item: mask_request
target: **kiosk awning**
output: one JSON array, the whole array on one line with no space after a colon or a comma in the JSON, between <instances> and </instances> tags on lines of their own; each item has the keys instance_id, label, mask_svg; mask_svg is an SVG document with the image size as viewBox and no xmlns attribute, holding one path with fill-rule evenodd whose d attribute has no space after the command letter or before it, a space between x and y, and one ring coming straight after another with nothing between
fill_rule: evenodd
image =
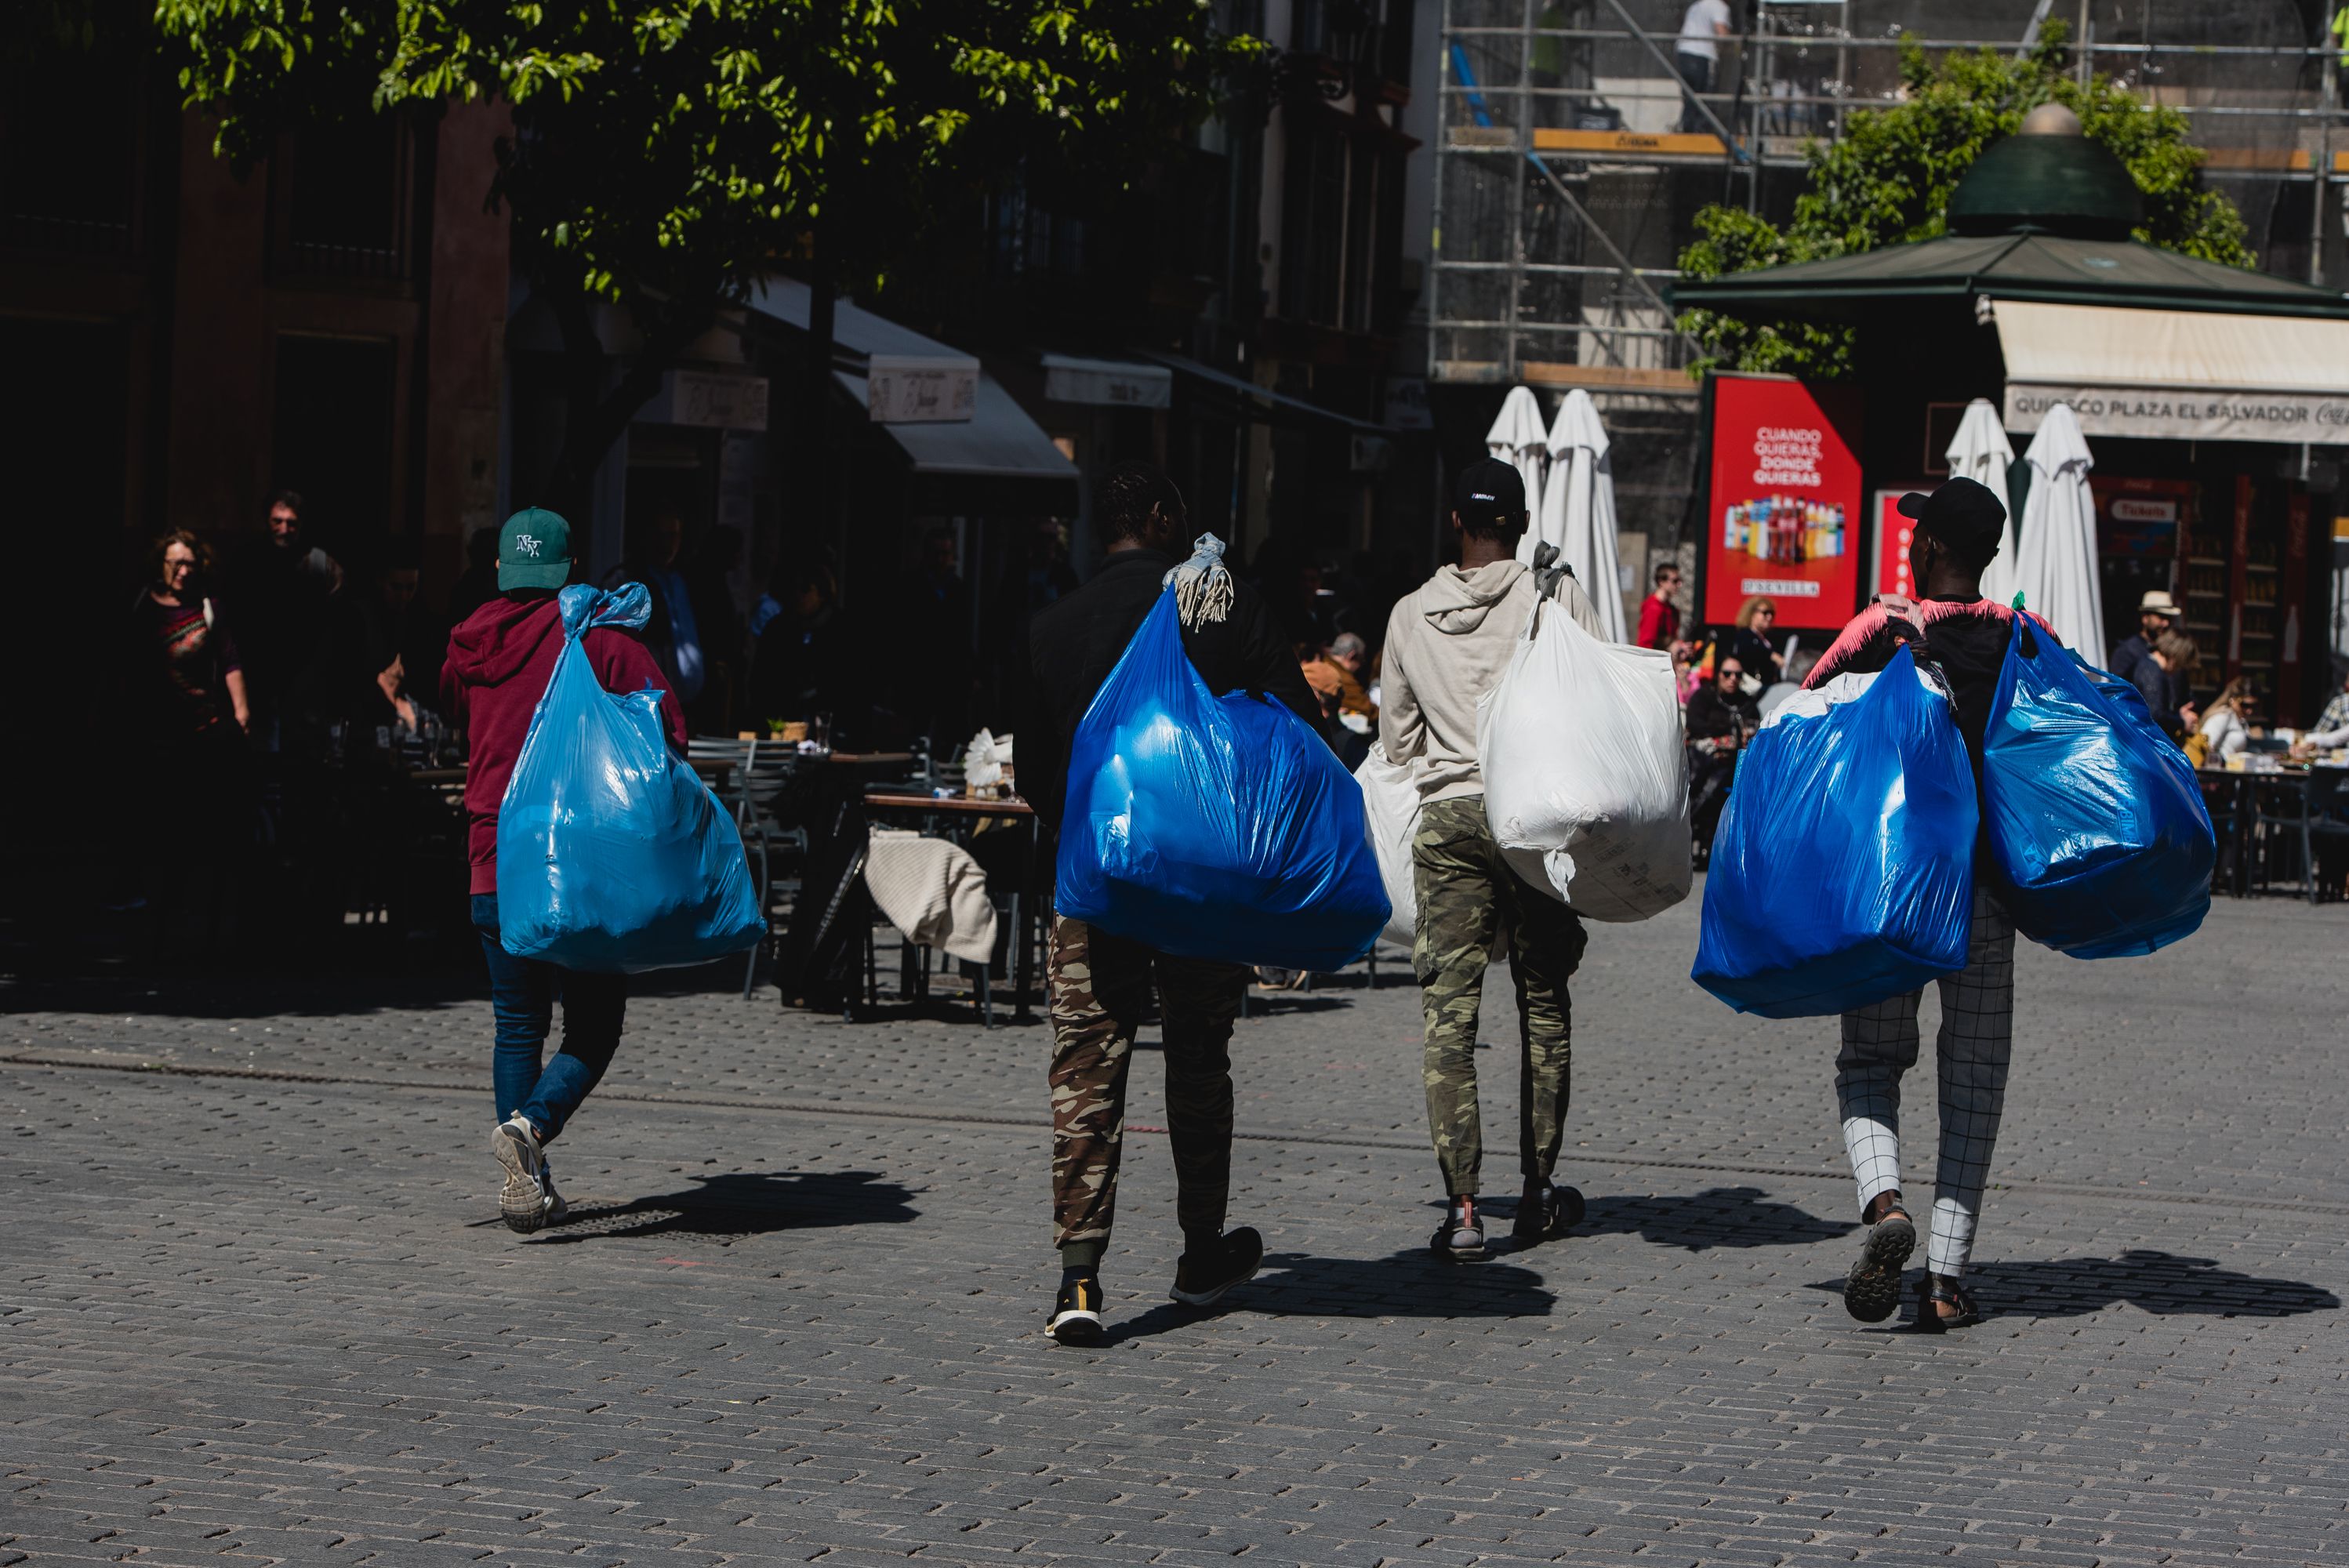
<instances>
[{"instance_id":1,"label":"kiosk awning","mask_svg":"<svg viewBox=\"0 0 2349 1568\"><path fill-rule=\"evenodd\" d=\"M2041 303L2000 299L1992 306L2006 370L2003 422L2009 430L2033 431L2053 402L2068 403L2087 436L2331 444L2349 442L2349 320Z\"/></svg>"}]
</instances>

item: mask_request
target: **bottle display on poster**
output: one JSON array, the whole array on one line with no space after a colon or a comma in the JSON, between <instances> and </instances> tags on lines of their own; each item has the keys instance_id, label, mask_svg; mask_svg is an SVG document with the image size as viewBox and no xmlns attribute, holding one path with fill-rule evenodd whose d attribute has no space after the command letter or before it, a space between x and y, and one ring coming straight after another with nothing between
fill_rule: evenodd
<instances>
[{"instance_id":1,"label":"bottle display on poster","mask_svg":"<svg viewBox=\"0 0 2349 1568\"><path fill-rule=\"evenodd\" d=\"M1760 595L1774 600L1781 630L1839 628L1855 610L1861 576L1859 523L1863 514L1859 459L1859 404L1856 389L1773 377L1721 376L1713 381L1710 479L1702 620L1726 624L1747 600Z\"/></svg>"}]
</instances>

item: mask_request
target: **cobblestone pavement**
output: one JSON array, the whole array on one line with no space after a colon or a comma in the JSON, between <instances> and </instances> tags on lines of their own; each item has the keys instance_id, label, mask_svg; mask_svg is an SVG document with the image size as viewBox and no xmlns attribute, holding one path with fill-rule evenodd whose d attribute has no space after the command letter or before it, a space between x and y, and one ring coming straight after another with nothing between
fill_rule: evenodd
<instances>
[{"instance_id":1,"label":"cobblestone pavement","mask_svg":"<svg viewBox=\"0 0 2349 1568\"><path fill-rule=\"evenodd\" d=\"M2202 936L2158 958L2084 965L2027 949L2010 1114L1979 1255L1989 1324L1945 1339L1853 1324L1836 1294L1852 1247L1853 1198L1831 1118L1831 1025L1739 1020L1687 984L1695 903L1640 927L1597 928L1577 991L1577 1090L1563 1173L1590 1194L1588 1222L1563 1242L1449 1270L1423 1256L1439 1195L1418 1087L1416 995L1400 976L1280 998L1241 1026L1235 1218L1265 1230L1267 1273L1209 1315L1164 1300L1176 1239L1154 1060L1139 1062L1120 1228L1105 1269L1115 1332L1099 1351L1063 1350L1038 1334L1050 1290L1040 1026L979 1031L961 1008L851 1026L687 984L636 997L619 1061L554 1156L576 1218L530 1239L498 1225L490 1159L485 988L472 978L21 985L1 993L0 1562L575 1563L2349 1563L2349 1085L2338 1051L2349 1006L2349 910L2221 902ZM1486 1017L1488 1187L1513 1193L1514 1022L1502 983ZM1930 1070L1911 1077L1911 1128L1931 1128Z\"/></svg>"}]
</instances>

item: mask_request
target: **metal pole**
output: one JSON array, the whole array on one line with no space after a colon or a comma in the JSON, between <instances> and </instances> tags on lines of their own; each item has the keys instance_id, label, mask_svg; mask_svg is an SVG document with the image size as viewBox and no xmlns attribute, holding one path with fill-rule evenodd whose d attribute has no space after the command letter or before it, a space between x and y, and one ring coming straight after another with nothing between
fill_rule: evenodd
<instances>
[{"instance_id":1,"label":"metal pole","mask_svg":"<svg viewBox=\"0 0 2349 1568\"><path fill-rule=\"evenodd\" d=\"M1507 189L1506 228L1511 265L1508 273L1503 363L1506 377L1519 379L1517 329L1524 283L1522 265L1526 259L1525 230L1526 207L1524 179L1511 180ZM1514 98L1516 143L1528 160L1533 160L1530 86L1530 64L1535 0L1521 0L1521 23Z\"/></svg>"},{"instance_id":2,"label":"metal pole","mask_svg":"<svg viewBox=\"0 0 2349 1568\"><path fill-rule=\"evenodd\" d=\"M1444 361L1438 352L1441 343L1440 281L1444 270L1443 257L1444 175L1450 154L1452 131L1447 112L1447 96L1442 90L1443 78L1451 70L1453 0L1444 0L1439 23L1434 167L1431 188L1431 236L1425 304L1428 335L1427 373L1432 379L1442 379L1437 367Z\"/></svg>"},{"instance_id":3,"label":"metal pole","mask_svg":"<svg viewBox=\"0 0 2349 1568\"><path fill-rule=\"evenodd\" d=\"M2328 49L2321 65L2320 98L2323 112L2318 121L2317 145L2312 169L2312 222L2308 283L2321 286L2323 281L2323 259L2325 244L2325 211L2327 198L2333 188L2331 180L2333 110L2339 87L2337 54Z\"/></svg>"},{"instance_id":4,"label":"metal pole","mask_svg":"<svg viewBox=\"0 0 2349 1568\"><path fill-rule=\"evenodd\" d=\"M1548 167L1529 152L1527 159L1571 209L1588 232L1598 240L1621 271L1663 315L1669 324L1674 319L1671 307L1660 294L1641 276L1629 259L1596 222L1588 211ZM1672 331L1691 348L1701 346L1675 327Z\"/></svg>"},{"instance_id":5,"label":"metal pole","mask_svg":"<svg viewBox=\"0 0 2349 1568\"><path fill-rule=\"evenodd\" d=\"M1621 19L1625 30L1641 44L1655 59L1665 67L1675 82L1682 79L1675 64L1649 36L1643 32L1619 0L1606 0ZM1731 157L1743 161L1747 156L1729 129L1699 95L1688 92L1688 100L1696 106L1722 139Z\"/></svg>"}]
</instances>

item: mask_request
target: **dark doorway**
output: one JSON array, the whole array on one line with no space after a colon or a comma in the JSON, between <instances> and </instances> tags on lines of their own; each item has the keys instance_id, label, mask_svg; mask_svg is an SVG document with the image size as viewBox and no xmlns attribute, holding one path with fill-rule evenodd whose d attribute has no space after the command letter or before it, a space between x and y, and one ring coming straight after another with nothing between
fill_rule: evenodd
<instances>
[{"instance_id":1,"label":"dark doorway","mask_svg":"<svg viewBox=\"0 0 2349 1568\"><path fill-rule=\"evenodd\" d=\"M384 340L345 339L285 335L278 339L273 438L274 488L292 488L305 497L305 527L310 540L344 561L362 558L376 550L389 529L395 373L393 344Z\"/></svg>"}]
</instances>

